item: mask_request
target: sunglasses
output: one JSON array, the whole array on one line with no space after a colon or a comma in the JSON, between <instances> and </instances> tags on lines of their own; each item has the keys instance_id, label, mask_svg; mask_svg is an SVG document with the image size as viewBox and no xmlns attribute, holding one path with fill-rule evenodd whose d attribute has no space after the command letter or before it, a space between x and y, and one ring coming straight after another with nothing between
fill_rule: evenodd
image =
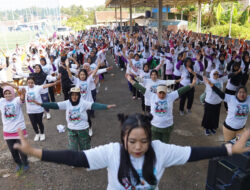
<instances>
[{"instance_id":1,"label":"sunglasses","mask_svg":"<svg viewBox=\"0 0 250 190\"><path fill-rule=\"evenodd\" d=\"M218 73L214 73L213 75L220 75Z\"/></svg>"}]
</instances>

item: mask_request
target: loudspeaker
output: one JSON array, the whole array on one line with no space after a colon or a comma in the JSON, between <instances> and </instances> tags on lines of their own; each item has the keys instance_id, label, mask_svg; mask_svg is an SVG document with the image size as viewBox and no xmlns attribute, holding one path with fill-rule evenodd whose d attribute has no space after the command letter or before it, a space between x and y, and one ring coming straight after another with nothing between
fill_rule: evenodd
<instances>
[{"instance_id":1,"label":"loudspeaker","mask_svg":"<svg viewBox=\"0 0 250 190\"><path fill-rule=\"evenodd\" d=\"M209 161L209 164L207 178L206 190L250 190L250 172L242 170L238 165L233 164L226 159L224 158L214 158Z\"/></svg>"},{"instance_id":2,"label":"loudspeaker","mask_svg":"<svg viewBox=\"0 0 250 190\"><path fill-rule=\"evenodd\" d=\"M147 11L146 10L145 15L146 18L150 18L151 16L151 11Z\"/></svg>"}]
</instances>

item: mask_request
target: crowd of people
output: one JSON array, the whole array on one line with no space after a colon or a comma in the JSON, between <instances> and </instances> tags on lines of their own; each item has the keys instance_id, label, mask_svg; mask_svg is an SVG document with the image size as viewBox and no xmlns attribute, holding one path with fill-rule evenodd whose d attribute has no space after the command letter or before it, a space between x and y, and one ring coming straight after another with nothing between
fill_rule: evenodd
<instances>
[{"instance_id":1,"label":"crowd of people","mask_svg":"<svg viewBox=\"0 0 250 190\"><path fill-rule=\"evenodd\" d=\"M157 33L148 28L144 31L130 33L106 28L91 28L93 29L78 32L67 37L54 35L50 38L38 40L29 44L26 48L22 48L17 45L15 51L11 56L5 55L0 60L0 76L2 93L0 103L4 137L14 160L17 165L16 171L25 171L29 169L27 155L31 155L39 158L44 161L53 162L92 169L108 168L108 189L156 189L160 179L166 167L218 156L225 156L249 151L245 144L250 135L246 127L250 104L250 98L247 94L246 86L249 76L249 45L243 41L226 40L222 37L215 37L210 34L198 34L191 31L172 31L164 30L162 42L158 40ZM112 65L116 65L125 75L124 80L128 80L128 88L132 95L131 101L141 99L142 114L117 115L122 125L121 138L121 143L111 143L91 150L91 137L93 133L91 120L95 118L94 110L104 110L114 108L115 104L107 105L96 102L100 80L105 81L105 73L112 69ZM200 95L200 100L205 109L201 123L206 136L215 134L219 126L221 104L223 100L227 113L223 128L224 139L226 143L234 138L239 139L235 145L227 143L220 147L182 147L168 144L174 126L173 109L173 103L179 100L179 112L181 116L192 113L192 109L196 85L205 85L205 92ZM34 131L34 141L42 141L46 140L43 119L52 119L49 109L55 109L65 110L66 114L69 150L63 151L50 151L32 148L26 141L27 134L22 105L26 103L26 110ZM12 71L14 84L6 80L6 71L9 67ZM115 63L109 64L106 58L108 52L113 58ZM56 97L62 93L65 101L58 101Z\"/></svg>"}]
</instances>

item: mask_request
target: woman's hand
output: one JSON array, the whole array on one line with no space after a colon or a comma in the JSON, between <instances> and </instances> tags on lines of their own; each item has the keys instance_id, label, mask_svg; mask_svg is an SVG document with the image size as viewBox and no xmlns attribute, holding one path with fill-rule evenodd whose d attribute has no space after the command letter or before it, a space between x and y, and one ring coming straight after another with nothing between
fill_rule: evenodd
<instances>
[{"instance_id":1,"label":"woman's hand","mask_svg":"<svg viewBox=\"0 0 250 190\"><path fill-rule=\"evenodd\" d=\"M18 91L22 94L20 94L20 98L23 103L25 102L25 97L26 91L23 87L21 90Z\"/></svg>"},{"instance_id":2,"label":"woman's hand","mask_svg":"<svg viewBox=\"0 0 250 190\"><path fill-rule=\"evenodd\" d=\"M112 105L107 105L107 108L110 109L116 107L116 105L114 104L110 104Z\"/></svg>"},{"instance_id":3,"label":"woman's hand","mask_svg":"<svg viewBox=\"0 0 250 190\"><path fill-rule=\"evenodd\" d=\"M22 132L20 128L19 127L18 131L20 138L21 144L18 143L14 144L14 149L17 149L25 154L30 155L36 157L40 159L42 158L42 150L40 149L36 149L31 146L30 145L26 139L24 137Z\"/></svg>"},{"instance_id":4,"label":"woman's hand","mask_svg":"<svg viewBox=\"0 0 250 190\"><path fill-rule=\"evenodd\" d=\"M195 86L197 79L197 78L196 74L195 74L191 84L190 86L191 88Z\"/></svg>"},{"instance_id":5,"label":"woman's hand","mask_svg":"<svg viewBox=\"0 0 250 190\"><path fill-rule=\"evenodd\" d=\"M107 71L109 71L113 69L113 66L109 66L111 67L107 67Z\"/></svg>"},{"instance_id":6,"label":"woman's hand","mask_svg":"<svg viewBox=\"0 0 250 190\"><path fill-rule=\"evenodd\" d=\"M203 76L204 81L208 84L211 86L209 87L213 87L215 85L209 80L208 79L206 76Z\"/></svg>"},{"instance_id":7,"label":"woman's hand","mask_svg":"<svg viewBox=\"0 0 250 190\"><path fill-rule=\"evenodd\" d=\"M129 82L133 85L135 82L130 75L127 75L126 77Z\"/></svg>"},{"instance_id":8,"label":"woman's hand","mask_svg":"<svg viewBox=\"0 0 250 190\"><path fill-rule=\"evenodd\" d=\"M189 67L187 67L188 72L193 74L193 76L195 72Z\"/></svg>"},{"instance_id":9,"label":"woman's hand","mask_svg":"<svg viewBox=\"0 0 250 190\"><path fill-rule=\"evenodd\" d=\"M31 102L35 103L37 105L41 106L43 104L41 103L40 103L35 100L31 100Z\"/></svg>"},{"instance_id":10,"label":"woman's hand","mask_svg":"<svg viewBox=\"0 0 250 190\"><path fill-rule=\"evenodd\" d=\"M246 147L246 143L250 136L250 130L245 131L242 135L241 135L239 140L237 141L236 142L232 147L232 154L239 154L250 151L250 147Z\"/></svg>"}]
</instances>

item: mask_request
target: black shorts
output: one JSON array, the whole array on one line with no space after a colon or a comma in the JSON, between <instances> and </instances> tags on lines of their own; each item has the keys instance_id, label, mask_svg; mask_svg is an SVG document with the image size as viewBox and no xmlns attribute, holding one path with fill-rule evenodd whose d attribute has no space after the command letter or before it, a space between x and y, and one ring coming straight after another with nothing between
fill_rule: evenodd
<instances>
[{"instance_id":1,"label":"black shorts","mask_svg":"<svg viewBox=\"0 0 250 190\"><path fill-rule=\"evenodd\" d=\"M244 125L243 127L239 129L235 129L228 125L227 125L225 121L224 120L224 124L225 128L226 128L232 131L238 131L243 129L244 128L246 127Z\"/></svg>"}]
</instances>

